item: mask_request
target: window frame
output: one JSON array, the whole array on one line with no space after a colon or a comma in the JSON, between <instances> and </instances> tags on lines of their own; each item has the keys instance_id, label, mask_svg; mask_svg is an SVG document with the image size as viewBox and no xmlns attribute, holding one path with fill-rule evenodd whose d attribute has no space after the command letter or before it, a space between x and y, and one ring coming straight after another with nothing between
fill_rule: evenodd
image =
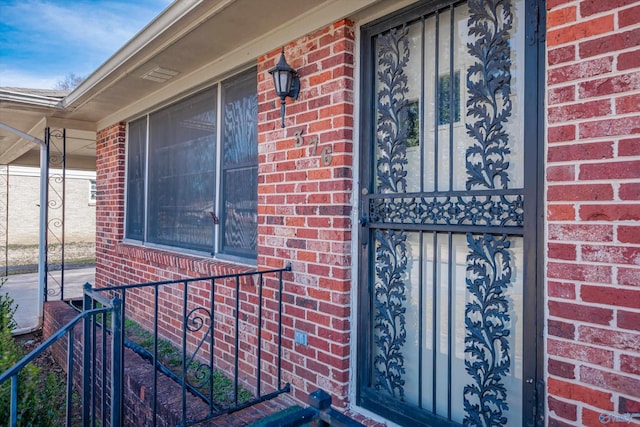
<instances>
[{"instance_id":1,"label":"window frame","mask_svg":"<svg viewBox=\"0 0 640 427\"><path fill-rule=\"evenodd\" d=\"M232 253L222 252L222 228L219 220L222 216L223 196L222 192L224 188L222 160L223 151L222 134L223 104L223 85L227 82L250 79L252 75L256 82L256 95L257 93L257 68L255 65L219 79L209 85L184 93L141 114L132 117L126 121L124 204L124 219L123 242L136 245L190 255L203 256L255 266L257 262L257 243L254 253L247 256ZM149 164L150 144L150 116L162 110L176 105L202 93L210 90L215 90L214 102L216 107L215 115L216 123L214 151L215 149L214 190L212 199L215 215L213 229L213 244L210 252L178 246L157 243L149 241L148 233L149 227L148 219L150 180ZM127 229L130 221L129 212L129 184L130 126L134 122L143 118L145 125L144 153L142 227L142 240L129 237ZM256 169L258 164L256 157ZM258 122L256 116L256 127ZM256 137L256 146L258 142Z\"/></svg>"},{"instance_id":2,"label":"window frame","mask_svg":"<svg viewBox=\"0 0 640 427\"><path fill-rule=\"evenodd\" d=\"M124 198L124 214L123 241L130 243L136 243L143 244L147 241L146 234L146 228L144 224L146 221L146 212L147 208L146 197L144 197L142 209L142 217L143 227L141 240L134 238L128 237L129 215L128 217L129 207L129 194L130 190L129 181L129 171L130 139L131 133L130 126L132 122L145 118L145 138L143 152L146 160L148 152L148 116L151 112L137 116L127 121L126 126L125 155L125 167ZM147 163L145 160L143 174L143 195L147 194L147 183L148 179L147 172Z\"/></svg>"},{"instance_id":3,"label":"window frame","mask_svg":"<svg viewBox=\"0 0 640 427\"><path fill-rule=\"evenodd\" d=\"M251 169L255 168L256 180L254 184L256 189L256 220L255 225L257 234L257 211L258 159L257 141L258 137L257 132L258 121L257 112L257 77L254 82L256 85L256 123L255 136L256 140L255 153L255 161L250 163L249 162L241 163L229 166L224 165L225 150L225 131L226 124L224 120L225 108L227 100L227 93L251 81L251 73L247 72L237 74L224 80L220 84L219 89L220 107L218 111L220 118L218 124L219 139L218 140L218 179L219 187L217 191L218 197L219 236L217 246L220 253L226 246L225 236L227 224L227 213L224 207L227 201L226 196L228 183L225 177L225 173L242 169ZM257 258L257 240L253 252L235 248L229 245L228 249L223 253L228 256L243 258Z\"/></svg>"},{"instance_id":4,"label":"window frame","mask_svg":"<svg viewBox=\"0 0 640 427\"><path fill-rule=\"evenodd\" d=\"M89 197L88 204L91 205L95 205L97 200L97 183L96 179L90 179L89 182Z\"/></svg>"}]
</instances>

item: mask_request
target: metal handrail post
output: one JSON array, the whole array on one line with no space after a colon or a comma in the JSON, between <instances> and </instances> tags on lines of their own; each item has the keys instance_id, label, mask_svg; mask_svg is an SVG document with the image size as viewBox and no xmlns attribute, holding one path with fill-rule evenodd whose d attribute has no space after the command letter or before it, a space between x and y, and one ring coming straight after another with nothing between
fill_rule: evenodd
<instances>
[{"instance_id":1,"label":"metal handrail post","mask_svg":"<svg viewBox=\"0 0 640 427\"><path fill-rule=\"evenodd\" d=\"M72 416L72 412L73 399L72 401L73 392L74 358L75 338L73 329L71 329L68 334L67 351L67 373L66 396L66 420L65 427L71 427ZM84 382L84 377L88 377L85 371L87 367L83 367L82 377Z\"/></svg>"},{"instance_id":2,"label":"metal handrail post","mask_svg":"<svg viewBox=\"0 0 640 427\"><path fill-rule=\"evenodd\" d=\"M44 303L48 298L48 221L49 173L49 165L50 153L49 140L50 142L49 127L45 129L45 141L41 147L40 154L40 210L39 267L39 284L38 307L40 319L39 324L40 326L44 312Z\"/></svg>"},{"instance_id":3,"label":"metal handrail post","mask_svg":"<svg viewBox=\"0 0 640 427\"><path fill-rule=\"evenodd\" d=\"M112 300L113 309L112 322L112 341L111 345L112 351L111 382L111 427L117 427L122 426L123 370L123 355L122 336L123 332L122 327L123 310L122 300L117 297Z\"/></svg>"},{"instance_id":4,"label":"metal handrail post","mask_svg":"<svg viewBox=\"0 0 640 427\"><path fill-rule=\"evenodd\" d=\"M10 420L10 425L13 427L17 426L17 419L18 407L17 409L18 401L17 397L18 395L18 373L11 377L11 397Z\"/></svg>"},{"instance_id":5,"label":"metal handrail post","mask_svg":"<svg viewBox=\"0 0 640 427\"><path fill-rule=\"evenodd\" d=\"M91 361L90 343L91 327L91 319L87 315L83 320L83 360L82 383L82 415L83 425L89 425L90 418L91 386L91 380L89 372ZM83 312L93 308L92 303L92 299L88 292L91 290L91 286L88 282L83 285ZM69 333L73 335L73 330Z\"/></svg>"}]
</instances>

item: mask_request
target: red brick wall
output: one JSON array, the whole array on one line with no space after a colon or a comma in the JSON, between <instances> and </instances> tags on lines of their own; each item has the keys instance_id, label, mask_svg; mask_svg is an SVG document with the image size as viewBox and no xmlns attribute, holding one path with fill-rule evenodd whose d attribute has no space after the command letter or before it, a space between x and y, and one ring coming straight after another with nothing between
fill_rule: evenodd
<instances>
[{"instance_id":1,"label":"red brick wall","mask_svg":"<svg viewBox=\"0 0 640 427\"><path fill-rule=\"evenodd\" d=\"M112 286L202 277L243 272L254 269L244 266L150 248L124 242L124 208L126 124L121 123L102 130L97 137L97 190L96 287ZM215 366L232 374L235 358L235 346L233 342L235 334L235 281L216 281L215 299L215 335L216 339ZM257 298L258 288L252 279L240 281L240 302L241 306L240 339L244 344L239 353L239 366L244 370L239 380L249 389L255 391L257 324ZM184 284L164 285L158 292L157 322L160 336L173 342L178 346L182 345L184 324L183 317ZM155 302L153 289L149 287L126 291L126 316L150 330L154 328ZM211 298L211 282L206 281L189 284L187 311L190 321L199 316L208 317L206 312L198 307L209 307ZM269 332L277 331L277 304L273 304L275 283L272 279L266 277L264 297L272 300L262 313ZM275 374L276 359L273 355L264 362L262 375L264 392L272 392L277 382ZM187 349L190 354L195 351L209 325L207 321L203 329L197 329L196 324L188 324ZM197 353L204 360L208 359L209 345L205 344ZM277 345L264 345L264 356L268 356L269 351L276 355ZM266 332L262 336L275 342L274 335Z\"/></svg>"},{"instance_id":2,"label":"red brick wall","mask_svg":"<svg viewBox=\"0 0 640 427\"><path fill-rule=\"evenodd\" d=\"M275 50L258 60L259 137L259 248L258 263L261 267L276 268L291 260L293 270L285 284L285 331L284 336L286 380L294 386L294 394L301 400L317 387L323 388L334 397L334 405L344 405L348 392L350 347L351 281L351 215L354 108L354 30L352 21L343 20L285 46L285 54L289 64L300 73L302 92L295 102L287 98L286 129L281 128L280 103L274 92L272 80L267 71L279 60L280 50ZM294 330L308 333L308 346L294 344ZM323 151L331 154L331 163L323 162ZM300 131L303 140L297 139L295 133Z\"/></svg>"},{"instance_id":3,"label":"red brick wall","mask_svg":"<svg viewBox=\"0 0 640 427\"><path fill-rule=\"evenodd\" d=\"M640 2L625 0L593 1L547 0L547 10L547 195L547 292L548 416L550 425L601 425L600 414L623 414L640 412L640 52Z\"/></svg>"},{"instance_id":4,"label":"red brick wall","mask_svg":"<svg viewBox=\"0 0 640 427\"><path fill-rule=\"evenodd\" d=\"M306 403L307 394L320 387L331 393L337 406L344 405L348 394L350 343L351 215L353 111L353 87L354 41L353 22L344 20L285 46L288 62L300 73L302 90L297 101L287 100L286 129L280 128L280 104L275 95L269 70L281 55L278 49L258 59L259 139L259 216L258 268L264 269L284 267L290 261L293 271L285 275L284 296L283 380L292 383L294 396ZM249 267L124 243L125 144L126 124L120 123L99 132L97 139L97 250L96 283L98 287L231 273L246 271ZM163 308L158 321L161 335L179 343L180 340L181 291L160 293ZM153 294L149 291L127 292L128 314L148 328L152 327ZM221 284L216 292L216 304L220 307L217 334L232 334L228 320L233 306L233 284ZM256 288L243 283L242 312L247 323L255 316ZM217 341L220 364L228 367L233 358L233 348L227 345L228 337L219 335ZM240 365L250 373L242 378L250 382L255 341L242 348ZM275 359L267 357L278 348L267 344L262 350L267 359L263 367L263 376L275 373ZM190 298L190 302L199 304L210 299L210 285L203 284ZM294 330L308 333L308 347L294 344ZM265 335L275 331L275 317L265 312ZM264 297L273 301L277 295L272 282L267 283ZM294 133L300 130L302 134L297 145ZM248 325L243 331L256 329Z\"/></svg>"},{"instance_id":5,"label":"red brick wall","mask_svg":"<svg viewBox=\"0 0 640 427\"><path fill-rule=\"evenodd\" d=\"M96 202L96 283L100 286L106 286L118 283L118 275L121 270L119 263L119 257L114 256L114 249L124 236L124 199L125 177L125 149L126 127L125 123L120 123L98 132L96 139L96 183L97 187Z\"/></svg>"}]
</instances>

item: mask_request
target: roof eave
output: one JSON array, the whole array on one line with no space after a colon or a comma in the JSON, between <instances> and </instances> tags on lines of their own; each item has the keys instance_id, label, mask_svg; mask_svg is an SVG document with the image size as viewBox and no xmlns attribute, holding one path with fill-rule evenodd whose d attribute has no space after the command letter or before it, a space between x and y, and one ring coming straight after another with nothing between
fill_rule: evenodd
<instances>
[{"instance_id":1,"label":"roof eave","mask_svg":"<svg viewBox=\"0 0 640 427\"><path fill-rule=\"evenodd\" d=\"M0 88L0 102L6 102L24 105L53 108L56 109L63 109L62 97L45 96L29 93L26 91L14 91L4 88Z\"/></svg>"},{"instance_id":2,"label":"roof eave","mask_svg":"<svg viewBox=\"0 0 640 427\"><path fill-rule=\"evenodd\" d=\"M173 25L205 0L182 0L173 3L105 62L62 100L62 104L65 108L74 109L82 105L92 97L106 89L121 73L126 72L123 68L132 57L143 52L147 46L161 35L171 31ZM220 3L228 3L236 0L225 0Z\"/></svg>"}]
</instances>

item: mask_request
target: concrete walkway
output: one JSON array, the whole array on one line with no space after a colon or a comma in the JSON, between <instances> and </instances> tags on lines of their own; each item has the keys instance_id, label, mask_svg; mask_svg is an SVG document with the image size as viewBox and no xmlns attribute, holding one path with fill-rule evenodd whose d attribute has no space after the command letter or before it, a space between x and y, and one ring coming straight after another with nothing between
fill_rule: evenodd
<instances>
[{"instance_id":1,"label":"concrete walkway","mask_svg":"<svg viewBox=\"0 0 640 427\"><path fill-rule=\"evenodd\" d=\"M30 274L10 275L0 292L9 294L14 300L18 307L14 317L18 327L13 332L17 334L30 332L38 327L38 308L37 304L38 288L38 273L28 273ZM95 283L95 267L66 270L64 276L64 300L79 299L82 297L82 288L85 282ZM49 273L48 283L49 293L49 300L58 300L61 298L60 293L60 271Z\"/></svg>"}]
</instances>

